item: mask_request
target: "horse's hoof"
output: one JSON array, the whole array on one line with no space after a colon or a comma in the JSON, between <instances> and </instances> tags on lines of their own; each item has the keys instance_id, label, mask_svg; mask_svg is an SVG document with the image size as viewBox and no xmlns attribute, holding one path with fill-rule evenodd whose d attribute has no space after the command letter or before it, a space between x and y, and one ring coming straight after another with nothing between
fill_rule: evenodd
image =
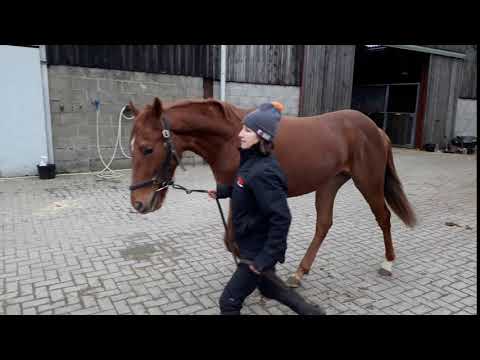
<instances>
[{"instance_id":1,"label":"horse's hoof","mask_svg":"<svg viewBox=\"0 0 480 360\"><path fill-rule=\"evenodd\" d=\"M392 276L392 272L383 268L379 268L381 269L378 269L378 273L382 276Z\"/></svg>"},{"instance_id":2,"label":"horse's hoof","mask_svg":"<svg viewBox=\"0 0 480 360\"><path fill-rule=\"evenodd\" d=\"M286 285L291 288L298 288L300 285L300 280L296 277L292 275L292 276L289 277L286 282Z\"/></svg>"},{"instance_id":3,"label":"horse's hoof","mask_svg":"<svg viewBox=\"0 0 480 360\"><path fill-rule=\"evenodd\" d=\"M392 273L393 261L389 261L385 260L381 265L381 267L378 271L378 273L382 276L392 276Z\"/></svg>"}]
</instances>

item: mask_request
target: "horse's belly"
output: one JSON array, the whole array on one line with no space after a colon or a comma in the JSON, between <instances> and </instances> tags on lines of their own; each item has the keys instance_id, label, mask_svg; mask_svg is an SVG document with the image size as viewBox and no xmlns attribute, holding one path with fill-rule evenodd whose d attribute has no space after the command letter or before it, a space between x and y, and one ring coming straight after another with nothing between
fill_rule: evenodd
<instances>
[{"instance_id":1,"label":"horse's belly","mask_svg":"<svg viewBox=\"0 0 480 360\"><path fill-rule=\"evenodd\" d=\"M328 168L324 166L320 168L313 166L309 168L300 168L295 171L286 171L288 183L288 193L289 197L299 196L305 194L315 191L323 184L327 183L339 174L348 173L348 170L343 170L339 167L334 167Z\"/></svg>"}]
</instances>

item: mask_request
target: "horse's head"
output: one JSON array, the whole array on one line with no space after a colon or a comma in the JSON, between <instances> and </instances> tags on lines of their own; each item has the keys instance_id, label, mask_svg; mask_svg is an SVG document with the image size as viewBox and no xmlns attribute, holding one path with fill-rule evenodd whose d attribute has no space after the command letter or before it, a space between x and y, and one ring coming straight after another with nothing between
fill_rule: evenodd
<instances>
[{"instance_id":1,"label":"horse's head","mask_svg":"<svg viewBox=\"0 0 480 360\"><path fill-rule=\"evenodd\" d=\"M130 102L129 106L135 117L131 138L132 170L131 203L134 208L139 212L143 214L157 210L161 207L167 193L169 180L172 180L176 166L178 165L176 156L175 147L170 130L170 123L165 116L161 101L156 97L152 105L146 105L144 109L140 111Z\"/></svg>"}]
</instances>

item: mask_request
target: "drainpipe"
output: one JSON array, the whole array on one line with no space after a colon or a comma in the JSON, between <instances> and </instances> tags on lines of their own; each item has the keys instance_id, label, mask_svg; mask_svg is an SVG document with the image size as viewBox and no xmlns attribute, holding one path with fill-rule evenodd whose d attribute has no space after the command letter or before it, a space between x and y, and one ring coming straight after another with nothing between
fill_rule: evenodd
<instances>
[{"instance_id":1,"label":"drainpipe","mask_svg":"<svg viewBox=\"0 0 480 360\"><path fill-rule=\"evenodd\" d=\"M225 101L225 95L226 75L226 66L227 46L225 45L221 45L221 63L220 84L220 99L221 101Z\"/></svg>"},{"instance_id":2,"label":"drainpipe","mask_svg":"<svg viewBox=\"0 0 480 360\"><path fill-rule=\"evenodd\" d=\"M54 164L53 140L52 137L52 127L50 105L48 78L47 58L46 53L46 45L39 45L40 55L41 77L42 81L43 97L44 105L45 121L46 139L47 143L48 159L48 163Z\"/></svg>"}]
</instances>

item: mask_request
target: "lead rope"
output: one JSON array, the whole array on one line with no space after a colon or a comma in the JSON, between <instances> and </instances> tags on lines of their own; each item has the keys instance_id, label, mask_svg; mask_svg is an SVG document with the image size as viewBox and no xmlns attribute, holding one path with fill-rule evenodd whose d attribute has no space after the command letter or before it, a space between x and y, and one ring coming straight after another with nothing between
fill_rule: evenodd
<instances>
[{"instance_id":1,"label":"lead rope","mask_svg":"<svg viewBox=\"0 0 480 360\"><path fill-rule=\"evenodd\" d=\"M176 184L173 182L170 183L172 184L168 184L173 188L178 190L182 190L186 192L186 194L190 194L194 192L204 193L208 193L208 191L204 190L188 189L180 185ZM226 236L228 236L227 226L226 222L220 202L218 198L215 198L221 217L224 227ZM234 253L232 248L232 256L236 265L238 266L238 260Z\"/></svg>"}]
</instances>

